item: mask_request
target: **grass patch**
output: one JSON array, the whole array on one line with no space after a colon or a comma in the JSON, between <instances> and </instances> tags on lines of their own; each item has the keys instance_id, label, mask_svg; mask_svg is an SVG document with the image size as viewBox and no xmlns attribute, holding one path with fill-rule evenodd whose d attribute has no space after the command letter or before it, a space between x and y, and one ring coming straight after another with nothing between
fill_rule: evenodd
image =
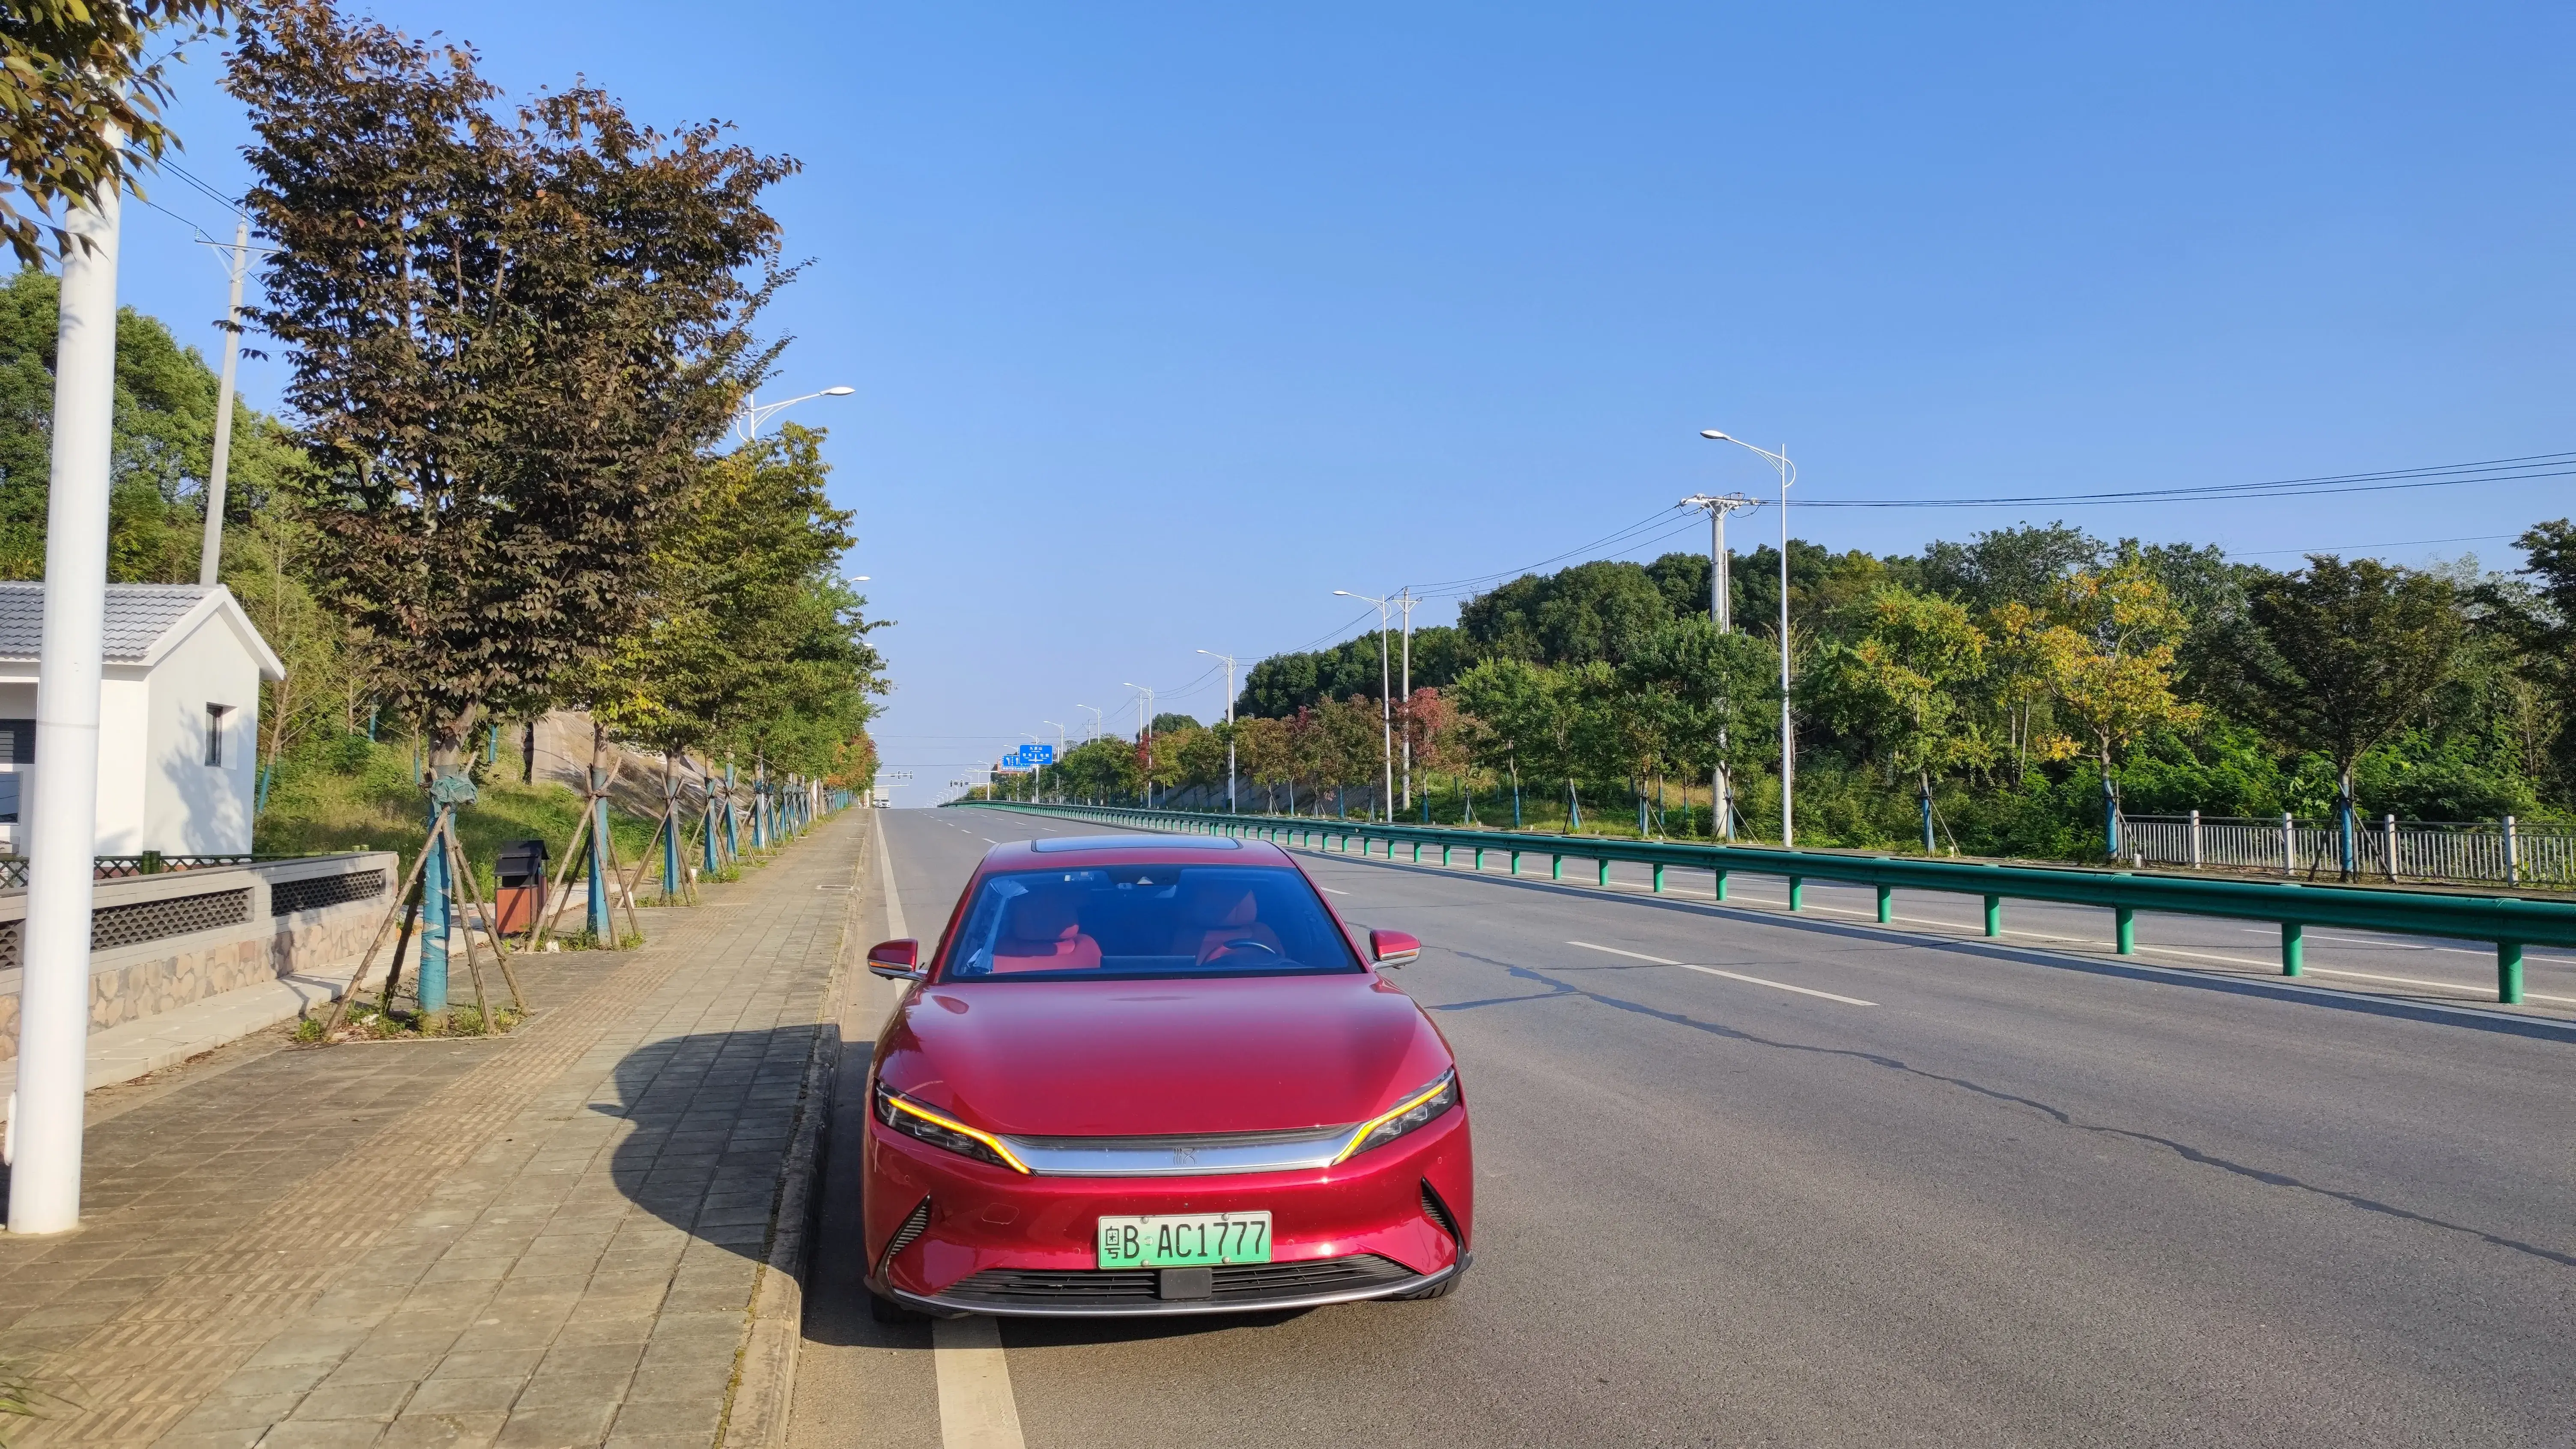
<instances>
[{"instance_id":1,"label":"grass patch","mask_svg":"<svg viewBox=\"0 0 2576 1449\"><path fill-rule=\"evenodd\" d=\"M356 735L306 743L277 761L267 805L257 821L253 849L260 854L293 855L374 849L399 851L407 874L427 838L428 814L411 745L377 742ZM458 812L458 838L486 899L494 887L493 863L502 842L531 838L545 840L550 848L549 879L580 820L581 798L572 788L556 783L519 784L520 760L516 747L505 747L498 762L473 767L480 798ZM656 821L624 814L611 807L609 832L628 871L651 843Z\"/></svg>"}]
</instances>

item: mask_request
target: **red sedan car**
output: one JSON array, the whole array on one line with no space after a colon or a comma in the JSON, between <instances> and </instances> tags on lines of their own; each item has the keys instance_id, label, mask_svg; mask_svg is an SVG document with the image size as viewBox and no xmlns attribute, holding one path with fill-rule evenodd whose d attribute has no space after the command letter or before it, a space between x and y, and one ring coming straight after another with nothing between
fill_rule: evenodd
<instances>
[{"instance_id":1,"label":"red sedan car","mask_svg":"<svg viewBox=\"0 0 2576 1449\"><path fill-rule=\"evenodd\" d=\"M883 942L868 957L873 972L913 982L876 1043L861 1177L869 1280L880 1316L980 1314L1090 1316L1227 1312L1448 1294L1470 1261L1473 1181L1468 1115L1451 1050L1425 1013L1376 970L1414 958L1419 943L1393 930L1357 940L1288 855L1267 843L1197 836L1086 836L999 845L980 864L926 962L914 941Z\"/></svg>"}]
</instances>

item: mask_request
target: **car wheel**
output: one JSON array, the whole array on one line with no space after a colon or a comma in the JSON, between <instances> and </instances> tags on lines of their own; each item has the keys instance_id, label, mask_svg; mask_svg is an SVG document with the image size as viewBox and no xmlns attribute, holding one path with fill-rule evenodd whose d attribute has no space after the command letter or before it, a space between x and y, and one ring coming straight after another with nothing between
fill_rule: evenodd
<instances>
[{"instance_id":1,"label":"car wheel","mask_svg":"<svg viewBox=\"0 0 2576 1449\"><path fill-rule=\"evenodd\" d=\"M929 1317L871 1289L869 1295L872 1322L882 1325L912 1325L928 1323Z\"/></svg>"}]
</instances>

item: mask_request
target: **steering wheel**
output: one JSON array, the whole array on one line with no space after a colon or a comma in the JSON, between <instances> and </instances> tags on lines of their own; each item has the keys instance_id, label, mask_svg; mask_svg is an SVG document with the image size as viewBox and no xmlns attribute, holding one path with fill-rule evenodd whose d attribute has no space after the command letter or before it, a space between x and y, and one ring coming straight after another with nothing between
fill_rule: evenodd
<instances>
[{"instance_id":1,"label":"steering wheel","mask_svg":"<svg viewBox=\"0 0 2576 1449\"><path fill-rule=\"evenodd\" d=\"M1256 950L1281 959L1286 959L1283 952L1265 942L1255 938L1244 937L1230 939L1220 943L1202 959L1206 961L1212 961L1226 957L1240 950Z\"/></svg>"}]
</instances>

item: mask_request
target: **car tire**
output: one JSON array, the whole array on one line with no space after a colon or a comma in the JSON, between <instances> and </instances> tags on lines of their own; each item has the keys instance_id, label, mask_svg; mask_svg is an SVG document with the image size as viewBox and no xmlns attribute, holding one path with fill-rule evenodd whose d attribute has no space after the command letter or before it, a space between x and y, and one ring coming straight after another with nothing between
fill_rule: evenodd
<instances>
[{"instance_id":1,"label":"car tire","mask_svg":"<svg viewBox=\"0 0 2576 1449\"><path fill-rule=\"evenodd\" d=\"M916 1325L930 1322L928 1316L878 1292L872 1288L868 1290L872 1322L882 1325Z\"/></svg>"}]
</instances>

